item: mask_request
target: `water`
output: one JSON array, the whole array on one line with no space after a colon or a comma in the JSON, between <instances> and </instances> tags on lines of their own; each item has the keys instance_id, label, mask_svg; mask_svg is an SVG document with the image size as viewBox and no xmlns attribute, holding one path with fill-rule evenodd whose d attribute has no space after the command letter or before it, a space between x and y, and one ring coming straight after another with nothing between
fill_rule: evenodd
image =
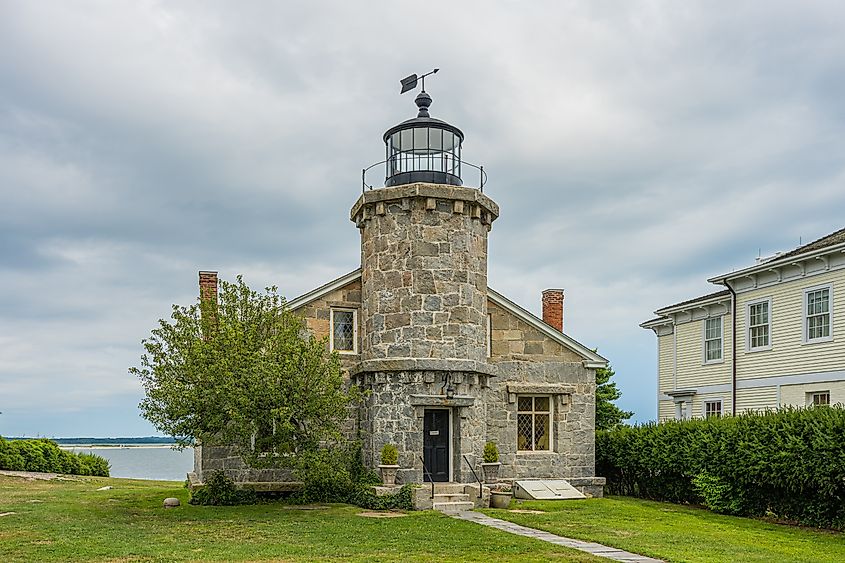
<instances>
[{"instance_id":1,"label":"water","mask_svg":"<svg viewBox=\"0 0 845 563\"><path fill-rule=\"evenodd\" d=\"M187 473L193 470L193 448L186 448L181 451L174 450L169 446L154 446L104 447L68 447L62 448L78 453L95 454L108 460L111 466L110 473L111 477L159 480L185 481Z\"/></svg>"}]
</instances>

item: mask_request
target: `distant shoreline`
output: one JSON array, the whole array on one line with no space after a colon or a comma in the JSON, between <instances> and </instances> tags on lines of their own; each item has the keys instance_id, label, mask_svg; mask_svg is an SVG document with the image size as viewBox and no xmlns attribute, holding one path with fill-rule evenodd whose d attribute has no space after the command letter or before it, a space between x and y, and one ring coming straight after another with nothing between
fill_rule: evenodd
<instances>
[{"instance_id":1,"label":"distant shoreline","mask_svg":"<svg viewBox=\"0 0 845 563\"><path fill-rule=\"evenodd\" d=\"M160 449L171 449L177 444L172 444L59 444L59 448L64 450L79 449L140 449L138 448L147 449L157 448Z\"/></svg>"}]
</instances>

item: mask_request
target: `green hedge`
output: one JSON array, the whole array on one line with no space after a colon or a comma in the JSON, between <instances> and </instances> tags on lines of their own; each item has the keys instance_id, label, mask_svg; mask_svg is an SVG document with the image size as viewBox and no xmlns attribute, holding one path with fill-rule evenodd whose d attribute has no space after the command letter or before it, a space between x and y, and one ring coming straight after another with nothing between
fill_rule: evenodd
<instances>
[{"instance_id":1,"label":"green hedge","mask_svg":"<svg viewBox=\"0 0 845 563\"><path fill-rule=\"evenodd\" d=\"M109 476L109 464L104 458L94 455L77 453L61 450L56 443L46 439L18 440L6 440L0 437L0 469L10 470L61 473L66 474L102 476Z\"/></svg>"},{"instance_id":2,"label":"green hedge","mask_svg":"<svg viewBox=\"0 0 845 563\"><path fill-rule=\"evenodd\" d=\"M655 423L598 432L596 438L596 473L607 478L606 493L683 503L702 504L717 512L746 516L770 516L811 526L845 529L845 408L838 406L808 409L785 408L778 411L745 414L741 416Z\"/></svg>"}]
</instances>

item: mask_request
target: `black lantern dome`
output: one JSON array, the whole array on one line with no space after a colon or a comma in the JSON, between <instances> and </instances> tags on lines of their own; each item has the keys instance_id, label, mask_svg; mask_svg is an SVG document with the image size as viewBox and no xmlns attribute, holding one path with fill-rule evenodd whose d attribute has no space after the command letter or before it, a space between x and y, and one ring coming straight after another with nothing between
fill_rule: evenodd
<instances>
[{"instance_id":1,"label":"black lantern dome","mask_svg":"<svg viewBox=\"0 0 845 563\"><path fill-rule=\"evenodd\" d=\"M464 136L460 129L441 120L430 117L428 109L433 99L423 90L416 97L415 102L419 109L417 117L403 122L387 130L383 137L386 147L386 173L385 186L389 187L418 182L434 183L461 186L461 149Z\"/></svg>"}]
</instances>

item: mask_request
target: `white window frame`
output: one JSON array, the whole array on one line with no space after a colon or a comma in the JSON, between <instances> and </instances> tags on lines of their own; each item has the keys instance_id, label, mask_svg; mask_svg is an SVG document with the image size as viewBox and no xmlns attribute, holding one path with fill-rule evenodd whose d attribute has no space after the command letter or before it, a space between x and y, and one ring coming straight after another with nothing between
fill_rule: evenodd
<instances>
[{"instance_id":1,"label":"white window frame","mask_svg":"<svg viewBox=\"0 0 845 563\"><path fill-rule=\"evenodd\" d=\"M679 400L675 402L675 420L689 420L691 417L691 413L692 401Z\"/></svg>"},{"instance_id":2,"label":"white window frame","mask_svg":"<svg viewBox=\"0 0 845 563\"><path fill-rule=\"evenodd\" d=\"M517 428L516 446L518 454L554 453L554 396L541 394L517 394L516 408L517 414L516 418ZM548 415L549 419L549 426L548 430L549 436L549 445L548 449L542 450L537 450L532 442L532 449L519 449L519 433L518 426L519 414L530 414L532 422L532 436L534 433L536 415ZM542 398L547 398L549 402L549 411L539 411L535 410L535 403L534 399L539 397ZM532 411L521 411L519 408L519 397L532 397Z\"/></svg>"},{"instance_id":3,"label":"white window frame","mask_svg":"<svg viewBox=\"0 0 845 563\"><path fill-rule=\"evenodd\" d=\"M830 399L830 390L818 390L818 391L807 392L807 406L810 408L820 406L828 406L831 404ZM821 404L816 404L815 400L817 396L821 396L826 394L827 398L827 403Z\"/></svg>"},{"instance_id":4,"label":"white window frame","mask_svg":"<svg viewBox=\"0 0 845 563\"><path fill-rule=\"evenodd\" d=\"M702 406L702 413L704 418L709 418L713 416L720 419L723 415L723 403L722 399L710 399L708 400L704 400ZM707 409L707 405L718 405L718 410L717 414L712 414L708 416Z\"/></svg>"},{"instance_id":5,"label":"white window frame","mask_svg":"<svg viewBox=\"0 0 845 563\"><path fill-rule=\"evenodd\" d=\"M716 317L709 317L702 320L702 327L703 349L702 351L703 364L715 364L724 362L724 316L718 316ZM707 359L707 342L717 340L720 342L720 354L718 358L712 359ZM713 320L718 321L719 329L719 338L707 339L707 322Z\"/></svg>"},{"instance_id":6,"label":"white window frame","mask_svg":"<svg viewBox=\"0 0 845 563\"><path fill-rule=\"evenodd\" d=\"M746 347L746 352L755 352L768 350L772 349L773 336L772 331L772 318L773 314L772 305L772 297L751 301L746 304L746 325L745 329ZM757 326L768 326L768 343L763 346L752 347L751 331L752 327L750 323L751 319L751 310L752 306L761 304L766 302L768 312L766 325L754 325Z\"/></svg>"},{"instance_id":7,"label":"white window frame","mask_svg":"<svg viewBox=\"0 0 845 563\"><path fill-rule=\"evenodd\" d=\"M339 354L352 355L358 354L358 328L357 309L353 308L335 307L330 308L330 324L329 328L330 344L330 350L338 352ZM335 312L352 312L353 334L353 346L352 350L336 350L334 343L334 318Z\"/></svg>"},{"instance_id":8,"label":"white window frame","mask_svg":"<svg viewBox=\"0 0 845 563\"><path fill-rule=\"evenodd\" d=\"M822 342L827 342L833 340L834 321L833 314L833 288L832 284L827 284L805 288L803 292L802 317L802 342L805 344L812 344ZM807 300L808 294L817 291L824 290L828 290L828 305L829 331L828 336L821 337L810 339L808 333L809 329Z\"/></svg>"}]
</instances>

